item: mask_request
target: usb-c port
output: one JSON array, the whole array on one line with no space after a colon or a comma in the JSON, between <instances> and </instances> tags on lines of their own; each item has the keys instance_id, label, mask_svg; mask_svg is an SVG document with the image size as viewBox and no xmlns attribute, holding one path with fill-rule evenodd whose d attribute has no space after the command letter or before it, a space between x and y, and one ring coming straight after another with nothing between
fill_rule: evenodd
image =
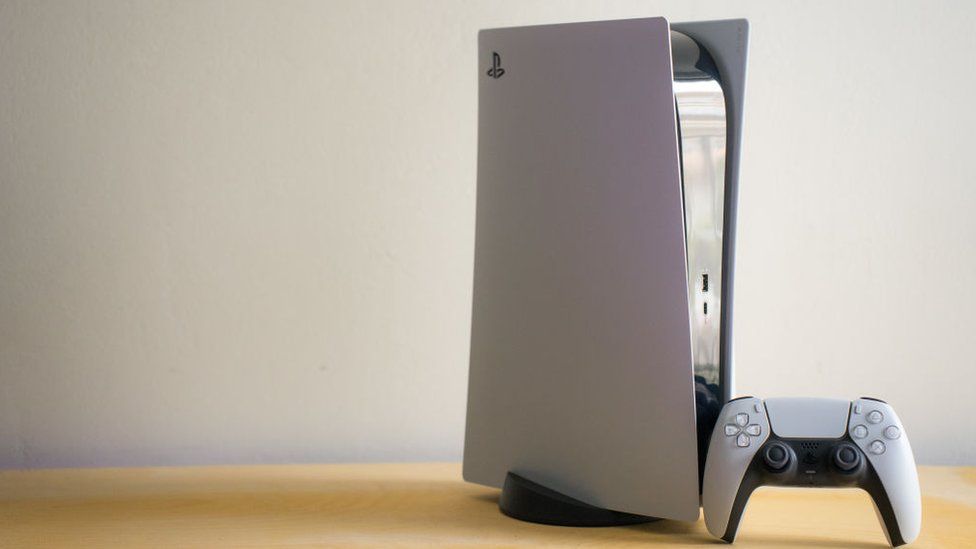
<instances>
[{"instance_id":1,"label":"usb-c port","mask_svg":"<svg viewBox=\"0 0 976 549\"><path fill-rule=\"evenodd\" d=\"M702 274L702 283L701 288L702 292L708 292L709 290L709 276L707 273L703 273L705 274Z\"/></svg>"}]
</instances>

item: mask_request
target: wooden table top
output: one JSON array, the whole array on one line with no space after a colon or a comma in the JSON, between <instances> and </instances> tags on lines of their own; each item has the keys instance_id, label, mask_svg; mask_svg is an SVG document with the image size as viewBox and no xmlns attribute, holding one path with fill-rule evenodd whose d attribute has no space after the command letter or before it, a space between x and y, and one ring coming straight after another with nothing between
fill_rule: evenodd
<instances>
[{"instance_id":1,"label":"wooden table top","mask_svg":"<svg viewBox=\"0 0 976 549\"><path fill-rule=\"evenodd\" d=\"M461 481L459 464L345 464L313 465L0 471L0 547L286 547L339 546L375 547L478 546L482 547L577 546L636 546L713 547L720 542L708 536L703 523L664 521L635 526L606 528L566 528L525 523L503 516L497 509L498 491ZM809 490L766 488L755 492L744 516L735 547L884 547L886 542L867 494L857 490ZM923 533L913 547L976 547L976 468L920 467L923 502Z\"/></svg>"}]
</instances>

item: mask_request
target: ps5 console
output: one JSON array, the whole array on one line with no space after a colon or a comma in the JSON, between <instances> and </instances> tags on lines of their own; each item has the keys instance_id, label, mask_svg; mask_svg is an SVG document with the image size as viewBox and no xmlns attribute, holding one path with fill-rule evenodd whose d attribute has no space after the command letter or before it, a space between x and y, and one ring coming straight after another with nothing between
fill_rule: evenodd
<instances>
[{"instance_id":1,"label":"ps5 console","mask_svg":"<svg viewBox=\"0 0 976 549\"><path fill-rule=\"evenodd\" d=\"M463 474L466 480L503 489L499 506L515 518L555 524L596 525L631 523L662 518L694 520L699 516L700 477L714 421L732 391L732 285L736 196L748 27L744 20L673 24L662 18L485 30L479 34L479 117L477 209L471 347Z\"/></svg>"}]
</instances>

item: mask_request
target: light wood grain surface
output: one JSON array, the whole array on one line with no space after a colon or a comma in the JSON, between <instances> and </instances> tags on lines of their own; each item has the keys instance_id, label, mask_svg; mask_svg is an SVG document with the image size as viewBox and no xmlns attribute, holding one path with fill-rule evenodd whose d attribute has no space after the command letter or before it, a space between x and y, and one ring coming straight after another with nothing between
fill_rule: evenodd
<instances>
[{"instance_id":1,"label":"light wood grain surface","mask_svg":"<svg viewBox=\"0 0 976 549\"><path fill-rule=\"evenodd\" d=\"M565 528L524 523L506 517L497 510L498 491L462 482L458 464L360 464L352 465L325 465L0 471L0 547L277 547L338 546L374 547L477 546L482 547L652 545L681 547L722 545L707 534L703 524L665 521L636 526L608 528ZM806 490L767 488L755 493L746 512L735 547L885 547L885 540L867 494L856 490ZM976 547L976 468L920 468L924 498L922 535L913 547Z\"/></svg>"}]
</instances>

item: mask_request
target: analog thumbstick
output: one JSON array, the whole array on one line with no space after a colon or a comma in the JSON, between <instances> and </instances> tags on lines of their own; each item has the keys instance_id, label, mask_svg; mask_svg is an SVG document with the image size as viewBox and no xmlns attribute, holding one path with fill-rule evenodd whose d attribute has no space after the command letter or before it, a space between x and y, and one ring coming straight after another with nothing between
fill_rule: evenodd
<instances>
[{"instance_id":1,"label":"analog thumbstick","mask_svg":"<svg viewBox=\"0 0 976 549\"><path fill-rule=\"evenodd\" d=\"M779 471L783 469L789 464L790 458L790 454L788 448L783 444L779 442L773 442L766 447L763 455L766 466L773 471Z\"/></svg>"},{"instance_id":2,"label":"analog thumbstick","mask_svg":"<svg viewBox=\"0 0 976 549\"><path fill-rule=\"evenodd\" d=\"M848 443L841 443L834 448L833 455L833 463L841 472L851 472L857 468L860 464L860 455L854 447L854 446Z\"/></svg>"}]
</instances>

